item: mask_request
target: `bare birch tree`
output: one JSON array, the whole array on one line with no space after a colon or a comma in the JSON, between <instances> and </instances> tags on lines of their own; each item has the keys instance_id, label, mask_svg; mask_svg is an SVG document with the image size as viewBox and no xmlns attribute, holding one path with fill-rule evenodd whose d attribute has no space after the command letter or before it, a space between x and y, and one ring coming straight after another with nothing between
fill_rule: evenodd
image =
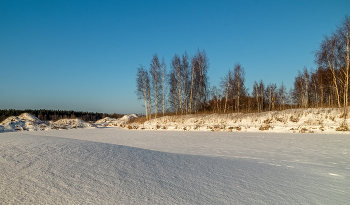
<instances>
[{"instance_id":1,"label":"bare birch tree","mask_svg":"<svg viewBox=\"0 0 350 205\"><path fill-rule=\"evenodd\" d=\"M336 94L337 101L338 107L341 107L340 103L340 99L338 86L338 82L339 78L337 75L337 70L339 65L337 49L339 45L339 36L333 33L331 37L325 36L325 40L321 43L319 51L316 52L316 62L321 66L323 66L328 67L332 74L333 84Z\"/></svg>"},{"instance_id":2,"label":"bare birch tree","mask_svg":"<svg viewBox=\"0 0 350 205\"><path fill-rule=\"evenodd\" d=\"M230 69L225 76L221 79L220 86L221 88L224 92L225 100L224 109L224 113L226 113L227 109L227 104L229 95L231 88L230 90L230 85L232 82L232 72Z\"/></svg>"},{"instance_id":3,"label":"bare birch tree","mask_svg":"<svg viewBox=\"0 0 350 205\"><path fill-rule=\"evenodd\" d=\"M245 75L244 68L238 63L234 66L233 76L234 74L232 84L233 94L236 101L235 106L235 110L239 112L240 110L240 98L246 94L246 89L244 83L245 79Z\"/></svg>"},{"instance_id":4,"label":"bare birch tree","mask_svg":"<svg viewBox=\"0 0 350 205\"><path fill-rule=\"evenodd\" d=\"M162 85L163 91L163 97L162 95L163 99L162 97L163 101L162 99L163 107L163 117L165 114L165 89L166 73L166 65L164 59L165 58L162 58L162 62L161 65L163 74L162 81L163 87Z\"/></svg>"},{"instance_id":5,"label":"bare birch tree","mask_svg":"<svg viewBox=\"0 0 350 205\"><path fill-rule=\"evenodd\" d=\"M152 78L152 82L154 94L155 108L155 118L157 118L158 106L159 92L158 92L161 87L162 84L160 83L161 79L160 74L161 76L161 69L158 56L157 54L154 54L150 66L150 73Z\"/></svg>"},{"instance_id":6,"label":"bare birch tree","mask_svg":"<svg viewBox=\"0 0 350 205\"><path fill-rule=\"evenodd\" d=\"M138 99L144 99L145 103L146 118L148 119L149 118L148 113L149 107L151 106L149 100L149 89L150 89L148 72L144 68L141 64L140 66L137 70L137 79L136 77L137 88L136 93L138 97Z\"/></svg>"},{"instance_id":7,"label":"bare birch tree","mask_svg":"<svg viewBox=\"0 0 350 205\"><path fill-rule=\"evenodd\" d=\"M349 72L350 66L349 68L350 60L350 55L349 51L350 47L350 17L346 15L341 25L338 27L337 36L339 36L339 41L340 41L338 50L340 61L341 59L341 68L340 70L343 77L342 81L343 83L344 93L343 91L344 98L343 96L344 103L344 107L348 107L348 101L349 95L348 97L349 91Z\"/></svg>"}]
</instances>

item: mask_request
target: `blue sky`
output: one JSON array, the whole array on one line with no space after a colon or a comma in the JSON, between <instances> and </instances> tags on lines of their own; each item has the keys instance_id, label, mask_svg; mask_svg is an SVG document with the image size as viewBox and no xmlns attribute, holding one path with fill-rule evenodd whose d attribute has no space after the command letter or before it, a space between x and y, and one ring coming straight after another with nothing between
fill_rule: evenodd
<instances>
[{"instance_id":1,"label":"blue sky","mask_svg":"<svg viewBox=\"0 0 350 205\"><path fill-rule=\"evenodd\" d=\"M205 49L210 61L209 75L211 85L218 85L221 77L238 61L246 70L246 87L251 88L254 80L280 84L284 82L288 87L292 86L296 73L305 66L310 69L317 67L314 63L314 53L325 34L332 32L346 14L350 16L350 1L295 0L285 1L189 1L87 1L63 1L36 1L0 0L0 109L56 109L113 113L143 113L142 101L138 101L134 92L136 69L141 64L148 67L154 53L164 57L169 69L170 60L175 53L182 54L187 51L190 56L198 49Z\"/></svg>"}]
</instances>

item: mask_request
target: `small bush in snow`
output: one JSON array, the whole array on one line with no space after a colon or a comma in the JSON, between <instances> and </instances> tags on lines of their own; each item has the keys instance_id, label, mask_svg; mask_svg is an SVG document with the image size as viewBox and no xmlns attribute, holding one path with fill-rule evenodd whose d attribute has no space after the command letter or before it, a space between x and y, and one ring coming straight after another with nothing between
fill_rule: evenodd
<instances>
[{"instance_id":1,"label":"small bush in snow","mask_svg":"<svg viewBox=\"0 0 350 205\"><path fill-rule=\"evenodd\" d=\"M299 122L300 118L300 116L291 115L290 117L290 121L295 123Z\"/></svg>"},{"instance_id":2,"label":"small bush in snow","mask_svg":"<svg viewBox=\"0 0 350 205\"><path fill-rule=\"evenodd\" d=\"M269 130L271 128L272 130L273 127L268 124L264 124L260 126L259 130L264 131L265 130Z\"/></svg>"},{"instance_id":3,"label":"small bush in snow","mask_svg":"<svg viewBox=\"0 0 350 205\"><path fill-rule=\"evenodd\" d=\"M272 119L268 118L267 120L266 118L263 122L264 124L268 124L272 123Z\"/></svg>"},{"instance_id":4,"label":"small bush in snow","mask_svg":"<svg viewBox=\"0 0 350 205\"><path fill-rule=\"evenodd\" d=\"M350 131L349 127L344 121L340 126L335 129L337 131Z\"/></svg>"},{"instance_id":5,"label":"small bush in snow","mask_svg":"<svg viewBox=\"0 0 350 205\"><path fill-rule=\"evenodd\" d=\"M305 133L309 130L307 128L303 127L302 129L301 127L300 133Z\"/></svg>"},{"instance_id":6,"label":"small bush in snow","mask_svg":"<svg viewBox=\"0 0 350 205\"><path fill-rule=\"evenodd\" d=\"M194 128L194 130L198 130L200 127L200 125L196 124Z\"/></svg>"}]
</instances>

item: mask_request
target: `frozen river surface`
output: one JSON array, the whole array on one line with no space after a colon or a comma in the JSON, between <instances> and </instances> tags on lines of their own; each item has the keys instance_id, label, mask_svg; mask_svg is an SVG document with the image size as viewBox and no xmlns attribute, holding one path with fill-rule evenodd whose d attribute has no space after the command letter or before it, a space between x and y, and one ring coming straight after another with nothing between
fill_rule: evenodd
<instances>
[{"instance_id":1,"label":"frozen river surface","mask_svg":"<svg viewBox=\"0 0 350 205\"><path fill-rule=\"evenodd\" d=\"M97 128L93 129L84 129L55 131L0 133L0 204L349 204L350 198L350 136L344 135L306 134L297 134L226 132L147 131L123 130L116 128Z\"/></svg>"}]
</instances>

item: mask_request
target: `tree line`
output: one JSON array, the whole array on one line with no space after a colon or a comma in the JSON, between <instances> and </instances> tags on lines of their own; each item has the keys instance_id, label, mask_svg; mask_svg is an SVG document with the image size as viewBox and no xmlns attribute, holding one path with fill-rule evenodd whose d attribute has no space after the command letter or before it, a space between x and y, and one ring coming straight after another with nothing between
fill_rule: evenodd
<instances>
[{"instance_id":1,"label":"tree line","mask_svg":"<svg viewBox=\"0 0 350 205\"><path fill-rule=\"evenodd\" d=\"M30 109L22 110L10 109L6 109L4 110L0 110L0 122L11 116L17 116L23 113L28 113L44 121L56 121L62 119L73 119L77 118L81 119L85 121L96 121L100 119L102 119L106 117L119 118L123 116L122 114L118 114L114 113L115 114L98 113L77 111L69 110L71 111L63 110L47 110L43 109L35 110Z\"/></svg>"},{"instance_id":2,"label":"tree line","mask_svg":"<svg viewBox=\"0 0 350 205\"><path fill-rule=\"evenodd\" d=\"M302 69L295 78L293 86L288 90L282 82L279 86L275 83L264 84L263 80L254 82L251 93L246 87L245 82L245 71L243 66L238 63L223 76L218 86L210 86L208 73L209 65L209 61L205 51L198 50L195 54L190 57L185 51L182 55L175 54L171 60L169 71L163 57L160 62L158 55L154 54L148 69L141 64L137 69L136 83L137 85L136 94L138 98L144 101L146 117L150 118L153 114L155 118L161 112L163 116L168 112L176 114L185 114L201 112L228 113L226 112L258 112L276 110L281 110L289 108L328 107L344 107L348 106L349 96L349 48L350 20L349 16L345 16L337 30L324 38L315 54L315 62L318 68L310 71L306 68Z\"/></svg>"}]
</instances>

